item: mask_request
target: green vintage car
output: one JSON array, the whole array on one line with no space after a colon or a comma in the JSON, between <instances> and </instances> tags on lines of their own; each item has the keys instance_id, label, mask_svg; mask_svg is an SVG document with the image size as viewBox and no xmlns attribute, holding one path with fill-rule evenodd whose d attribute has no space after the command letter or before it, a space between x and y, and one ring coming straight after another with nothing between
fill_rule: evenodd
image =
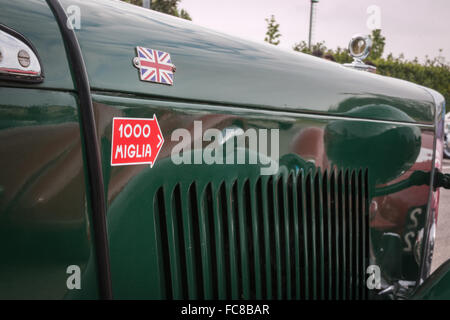
<instances>
[{"instance_id":1,"label":"green vintage car","mask_svg":"<svg viewBox=\"0 0 450 320\"><path fill-rule=\"evenodd\" d=\"M450 298L450 261L429 276L440 187L449 187L448 177L441 173L445 101L438 92L407 82L367 72L303 54L282 51L269 45L256 44L203 28L186 21L118 1L44 0L0 1L0 299L361 299Z\"/></svg>"}]
</instances>

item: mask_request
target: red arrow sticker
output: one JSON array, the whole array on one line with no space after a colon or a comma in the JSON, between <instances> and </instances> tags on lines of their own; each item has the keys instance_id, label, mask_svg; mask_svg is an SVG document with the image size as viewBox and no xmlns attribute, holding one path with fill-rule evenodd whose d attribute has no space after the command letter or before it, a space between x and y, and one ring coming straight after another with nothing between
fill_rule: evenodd
<instances>
[{"instance_id":1,"label":"red arrow sticker","mask_svg":"<svg viewBox=\"0 0 450 320\"><path fill-rule=\"evenodd\" d=\"M164 139L155 114L152 119L138 118L113 118L112 141L111 166L126 165L150 164L152 168L165 140Z\"/></svg>"}]
</instances>

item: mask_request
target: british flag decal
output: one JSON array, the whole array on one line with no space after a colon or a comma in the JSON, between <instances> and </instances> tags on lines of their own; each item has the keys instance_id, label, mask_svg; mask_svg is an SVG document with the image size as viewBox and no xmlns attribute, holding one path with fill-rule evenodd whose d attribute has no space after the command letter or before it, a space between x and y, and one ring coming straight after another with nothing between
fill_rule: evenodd
<instances>
[{"instance_id":1,"label":"british flag decal","mask_svg":"<svg viewBox=\"0 0 450 320\"><path fill-rule=\"evenodd\" d=\"M174 75L175 67L171 60L170 54L162 51L146 48L138 46L136 48L137 56L133 60L134 65L139 69L140 80L164 84L169 85L173 85L174 79Z\"/></svg>"}]
</instances>

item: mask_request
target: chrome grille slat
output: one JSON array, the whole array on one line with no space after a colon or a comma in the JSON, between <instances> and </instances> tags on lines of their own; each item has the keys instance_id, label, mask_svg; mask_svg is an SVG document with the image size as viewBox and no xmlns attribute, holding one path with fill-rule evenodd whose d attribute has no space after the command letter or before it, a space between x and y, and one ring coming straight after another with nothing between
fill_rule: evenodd
<instances>
[{"instance_id":1,"label":"chrome grille slat","mask_svg":"<svg viewBox=\"0 0 450 320\"><path fill-rule=\"evenodd\" d=\"M365 270L368 263L369 234L368 219L368 175L366 170L333 170L283 171L275 176L225 180L220 183L193 181L188 184L180 183L173 186L162 185L154 195L153 207L158 267L162 276L159 284L161 296L170 299L366 299Z\"/></svg>"}]
</instances>

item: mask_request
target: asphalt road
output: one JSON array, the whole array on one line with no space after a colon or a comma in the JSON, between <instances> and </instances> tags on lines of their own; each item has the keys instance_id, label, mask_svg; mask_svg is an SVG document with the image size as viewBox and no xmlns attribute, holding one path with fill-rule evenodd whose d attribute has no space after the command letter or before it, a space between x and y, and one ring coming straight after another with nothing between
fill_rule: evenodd
<instances>
[{"instance_id":1,"label":"asphalt road","mask_svg":"<svg viewBox=\"0 0 450 320\"><path fill-rule=\"evenodd\" d=\"M436 236L435 243L434 251L432 263L432 270L434 270L447 260L450 259L450 189L441 189L440 197L439 210L437 222ZM445 159L443 163L443 171L446 173L450 173L450 159Z\"/></svg>"}]
</instances>

